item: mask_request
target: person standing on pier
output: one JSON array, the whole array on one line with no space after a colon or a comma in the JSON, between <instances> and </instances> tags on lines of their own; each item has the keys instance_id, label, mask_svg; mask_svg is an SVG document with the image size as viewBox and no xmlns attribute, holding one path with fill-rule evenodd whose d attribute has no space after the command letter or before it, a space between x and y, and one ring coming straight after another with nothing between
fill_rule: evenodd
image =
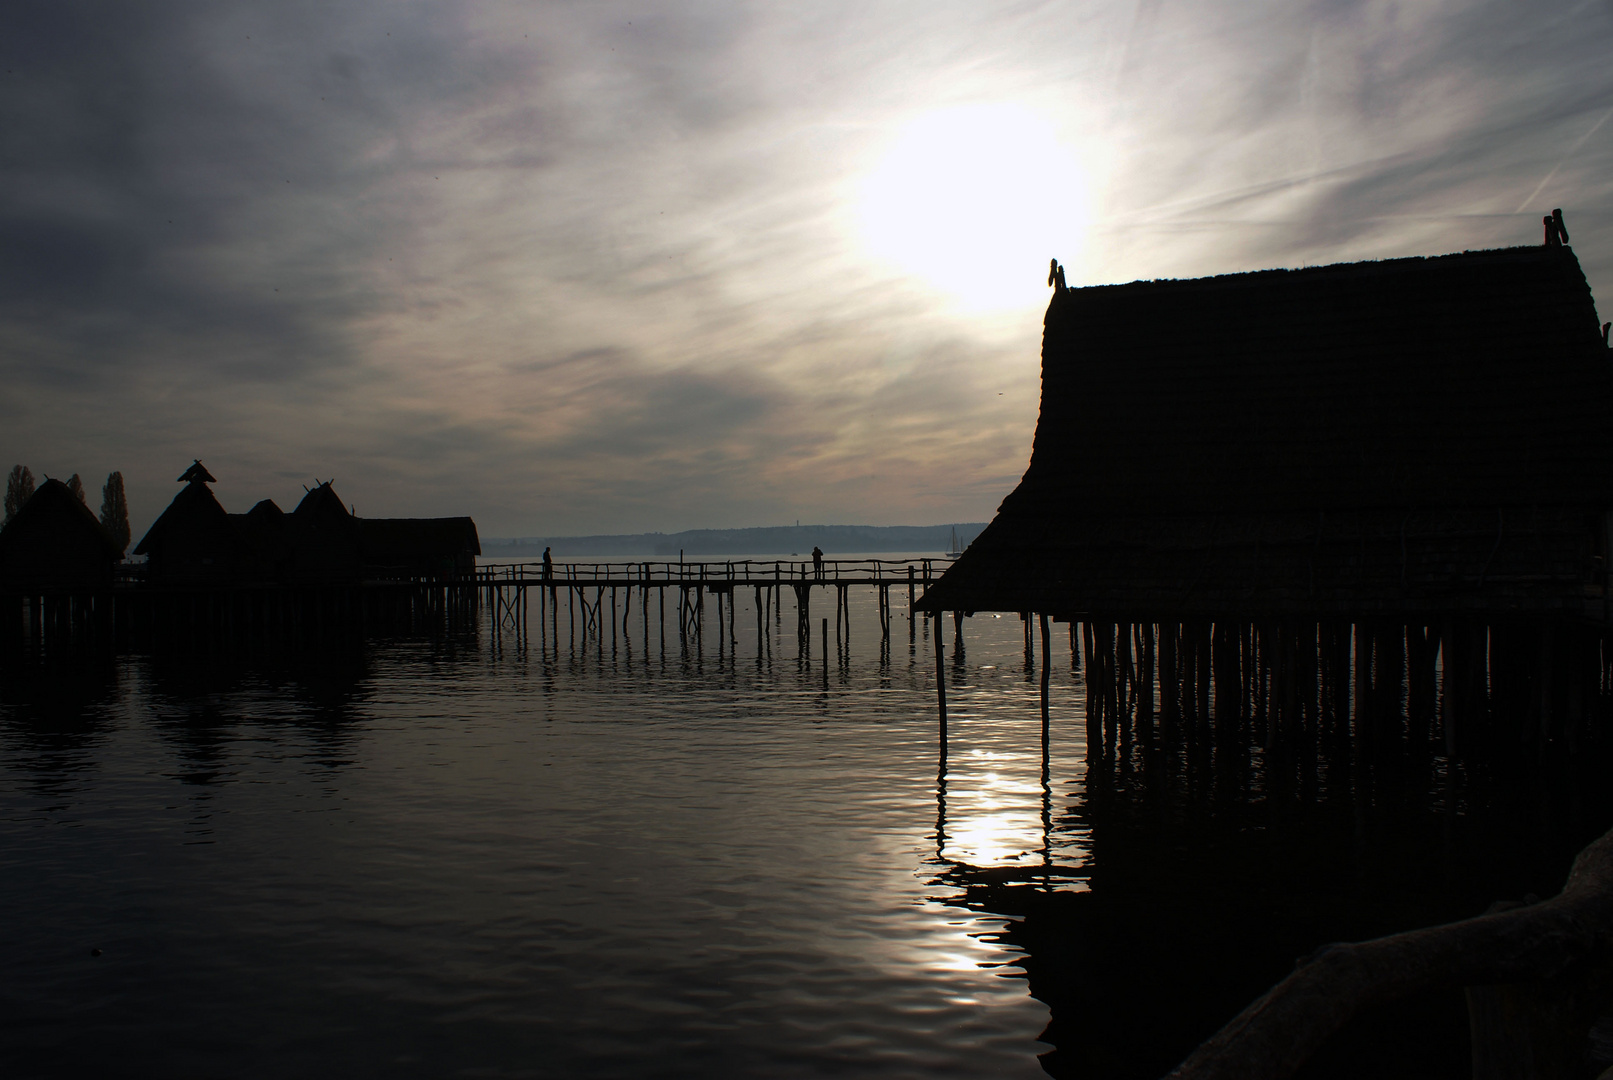
<instances>
[{"instance_id":1,"label":"person standing on pier","mask_svg":"<svg viewBox=\"0 0 1613 1080\"><path fill-rule=\"evenodd\" d=\"M551 548L547 545L542 556L542 578L544 582L552 582L553 566L551 555Z\"/></svg>"},{"instance_id":2,"label":"person standing on pier","mask_svg":"<svg viewBox=\"0 0 1613 1080\"><path fill-rule=\"evenodd\" d=\"M823 579L823 553L819 547L815 545L812 552L815 577L819 579Z\"/></svg>"}]
</instances>

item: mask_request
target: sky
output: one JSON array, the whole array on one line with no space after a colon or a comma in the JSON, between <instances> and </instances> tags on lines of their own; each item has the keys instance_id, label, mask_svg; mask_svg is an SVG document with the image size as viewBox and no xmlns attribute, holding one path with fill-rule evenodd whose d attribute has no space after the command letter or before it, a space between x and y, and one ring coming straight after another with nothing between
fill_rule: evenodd
<instances>
[{"instance_id":1,"label":"sky","mask_svg":"<svg viewBox=\"0 0 1613 1080\"><path fill-rule=\"evenodd\" d=\"M143 0L141 4L8 0L0 22L0 463L98 486L113 468L124 473L136 537L168 502L191 459L204 460L229 511L272 497L288 511L314 481L328 479L361 516L474 515L483 536L558 535L817 523L916 524L987 520L1024 471L1034 433L1048 258L1077 286L1540 243L1540 216L1559 206L1605 319L1613 301L1613 3L1201 1L703 3Z\"/></svg>"}]
</instances>

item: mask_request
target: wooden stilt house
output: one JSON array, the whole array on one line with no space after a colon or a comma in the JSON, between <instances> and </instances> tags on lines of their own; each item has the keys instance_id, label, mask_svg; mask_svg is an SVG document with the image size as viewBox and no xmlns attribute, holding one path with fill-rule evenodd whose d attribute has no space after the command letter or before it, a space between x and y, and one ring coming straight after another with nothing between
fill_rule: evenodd
<instances>
[{"instance_id":1,"label":"wooden stilt house","mask_svg":"<svg viewBox=\"0 0 1613 1080\"><path fill-rule=\"evenodd\" d=\"M132 554L147 556L150 582L167 586L214 586L235 583L250 564L234 523L207 485L216 481L198 460L177 479L184 487L148 530Z\"/></svg>"},{"instance_id":2,"label":"wooden stilt house","mask_svg":"<svg viewBox=\"0 0 1613 1080\"><path fill-rule=\"evenodd\" d=\"M246 514L227 514L207 486L214 480L198 460L178 480L186 485L137 546L134 554L149 556L151 584L166 586L220 586L253 585L343 586L370 580L453 576L473 573L480 550L476 526L469 517L426 519L361 519L355 516L327 480L310 488L293 512L287 515L271 500L262 500Z\"/></svg>"},{"instance_id":3,"label":"wooden stilt house","mask_svg":"<svg viewBox=\"0 0 1613 1080\"><path fill-rule=\"evenodd\" d=\"M1213 672L1228 696L1249 699L1254 637L1270 639L1261 656L1286 657L1314 702L1317 664L1354 654L1367 679L1399 683L1410 661L1412 693L1431 693L1437 655L1446 679L1464 680L1473 697L1517 689L1578 709L1589 679L1607 681L1598 635L1609 622L1609 531L1613 524L1613 370L1588 285L1571 248L1548 246L1097 287L1056 289L1044 321L1041 410L1029 468L987 529L919 602L920 611L1018 610L1086 623L1098 651L1157 661L1162 699L1208 693Z\"/></svg>"},{"instance_id":4,"label":"wooden stilt house","mask_svg":"<svg viewBox=\"0 0 1613 1080\"><path fill-rule=\"evenodd\" d=\"M47 478L0 531L0 595L39 595L57 592L88 592L111 589L114 564L122 555L113 539L79 498L61 481Z\"/></svg>"},{"instance_id":5,"label":"wooden stilt house","mask_svg":"<svg viewBox=\"0 0 1613 1080\"><path fill-rule=\"evenodd\" d=\"M476 525L470 517L428 519L360 519L361 551L366 574L385 577L449 577L474 573L476 557L481 553Z\"/></svg>"}]
</instances>

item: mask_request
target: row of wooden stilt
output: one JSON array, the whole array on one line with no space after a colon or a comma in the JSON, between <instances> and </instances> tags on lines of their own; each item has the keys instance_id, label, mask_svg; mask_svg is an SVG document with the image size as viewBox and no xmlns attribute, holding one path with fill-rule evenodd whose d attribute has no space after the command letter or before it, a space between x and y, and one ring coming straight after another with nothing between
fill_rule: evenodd
<instances>
[{"instance_id":1,"label":"row of wooden stilt","mask_svg":"<svg viewBox=\"0 0 1613 1080\"><path fill-rule=\"evenodd\" d=\"M1069 625L1069 650L1073 668L1086 656L1085 703L1090 757L1112 752L1120 737L1150 738L1158 726L1192 725L1210 731L1253 730L1266 748L1303 727L1342 722L1368 744L1401 738L1417 745L1435 744L1453 758L1469 749L1559 745L1572 754L1591 727L1613 714L1613 640L1601 626L1578 621L1449 619L1433 622L1279 620L1166 622L1102 615ZM1022 613L1028 666L1039 624L1042 647L1042 711L1047 716L1051 641L1048 616ZM938 702L944 726L946 705L943 642L938 634L935 641Z\"/></svg>"},{"instance_id":2,"label":"row of wooden stilt","mask_svg":"<svg viewBox=\"0 0 1613 1080\"><path fill-rule=\"evenodd\" d=\"M798 639L805 642L812 635L811 592L816 587L834 590L836 640L849 640L851 624L850 585L810 580L781 581L775 584L725 586L711 582L606 585L555 581L544 585L494 581L484 585L495 613L495 630L523 628L528 604L527 588L538 590L540 618L549 619L564 603L570 625L580 628L583 639L611 637L619 624L625 632L632 618L633 594L637 592L647 635L652 595L664 618L667 589L677 589L674 602L680 640L700 639L706 631L706 596L712 596L720 645L735 641L736 591L749 587L754 593L759 632L781 608L781 592L786 586L793 591L796 603L796 628ZM875 585L880 637L888 642L895 619L890 592L901 583ZM913 585L907 582L911 602ZM916 633L910 623L910 639Z\"/></svg>"}]
</instances>

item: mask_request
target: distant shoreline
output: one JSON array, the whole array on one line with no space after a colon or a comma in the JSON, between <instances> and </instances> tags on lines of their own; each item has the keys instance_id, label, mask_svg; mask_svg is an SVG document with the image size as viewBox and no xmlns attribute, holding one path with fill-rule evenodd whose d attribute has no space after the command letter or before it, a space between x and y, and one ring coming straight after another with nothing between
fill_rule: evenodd
<instances>
[{"instance_id":1,"label":"distant shoreline","mask_svg":"<svg viewBox=\"0 0 1613 1080\"><path fill-rule=\"evenodd\" d=\"M986 527L985 523L952 523L928 526L805 525L721 530L690 530L682 532L581 536L482 538L482 555L490 557L539 556L547 545L554 556L593 555L677 556L681 550L686 555L784 555L810 552L815 545L831 556L837 552L875 553L880 552L949 551L953 529L961 546L967 546Z\"/></svg>"}]
</instances>

